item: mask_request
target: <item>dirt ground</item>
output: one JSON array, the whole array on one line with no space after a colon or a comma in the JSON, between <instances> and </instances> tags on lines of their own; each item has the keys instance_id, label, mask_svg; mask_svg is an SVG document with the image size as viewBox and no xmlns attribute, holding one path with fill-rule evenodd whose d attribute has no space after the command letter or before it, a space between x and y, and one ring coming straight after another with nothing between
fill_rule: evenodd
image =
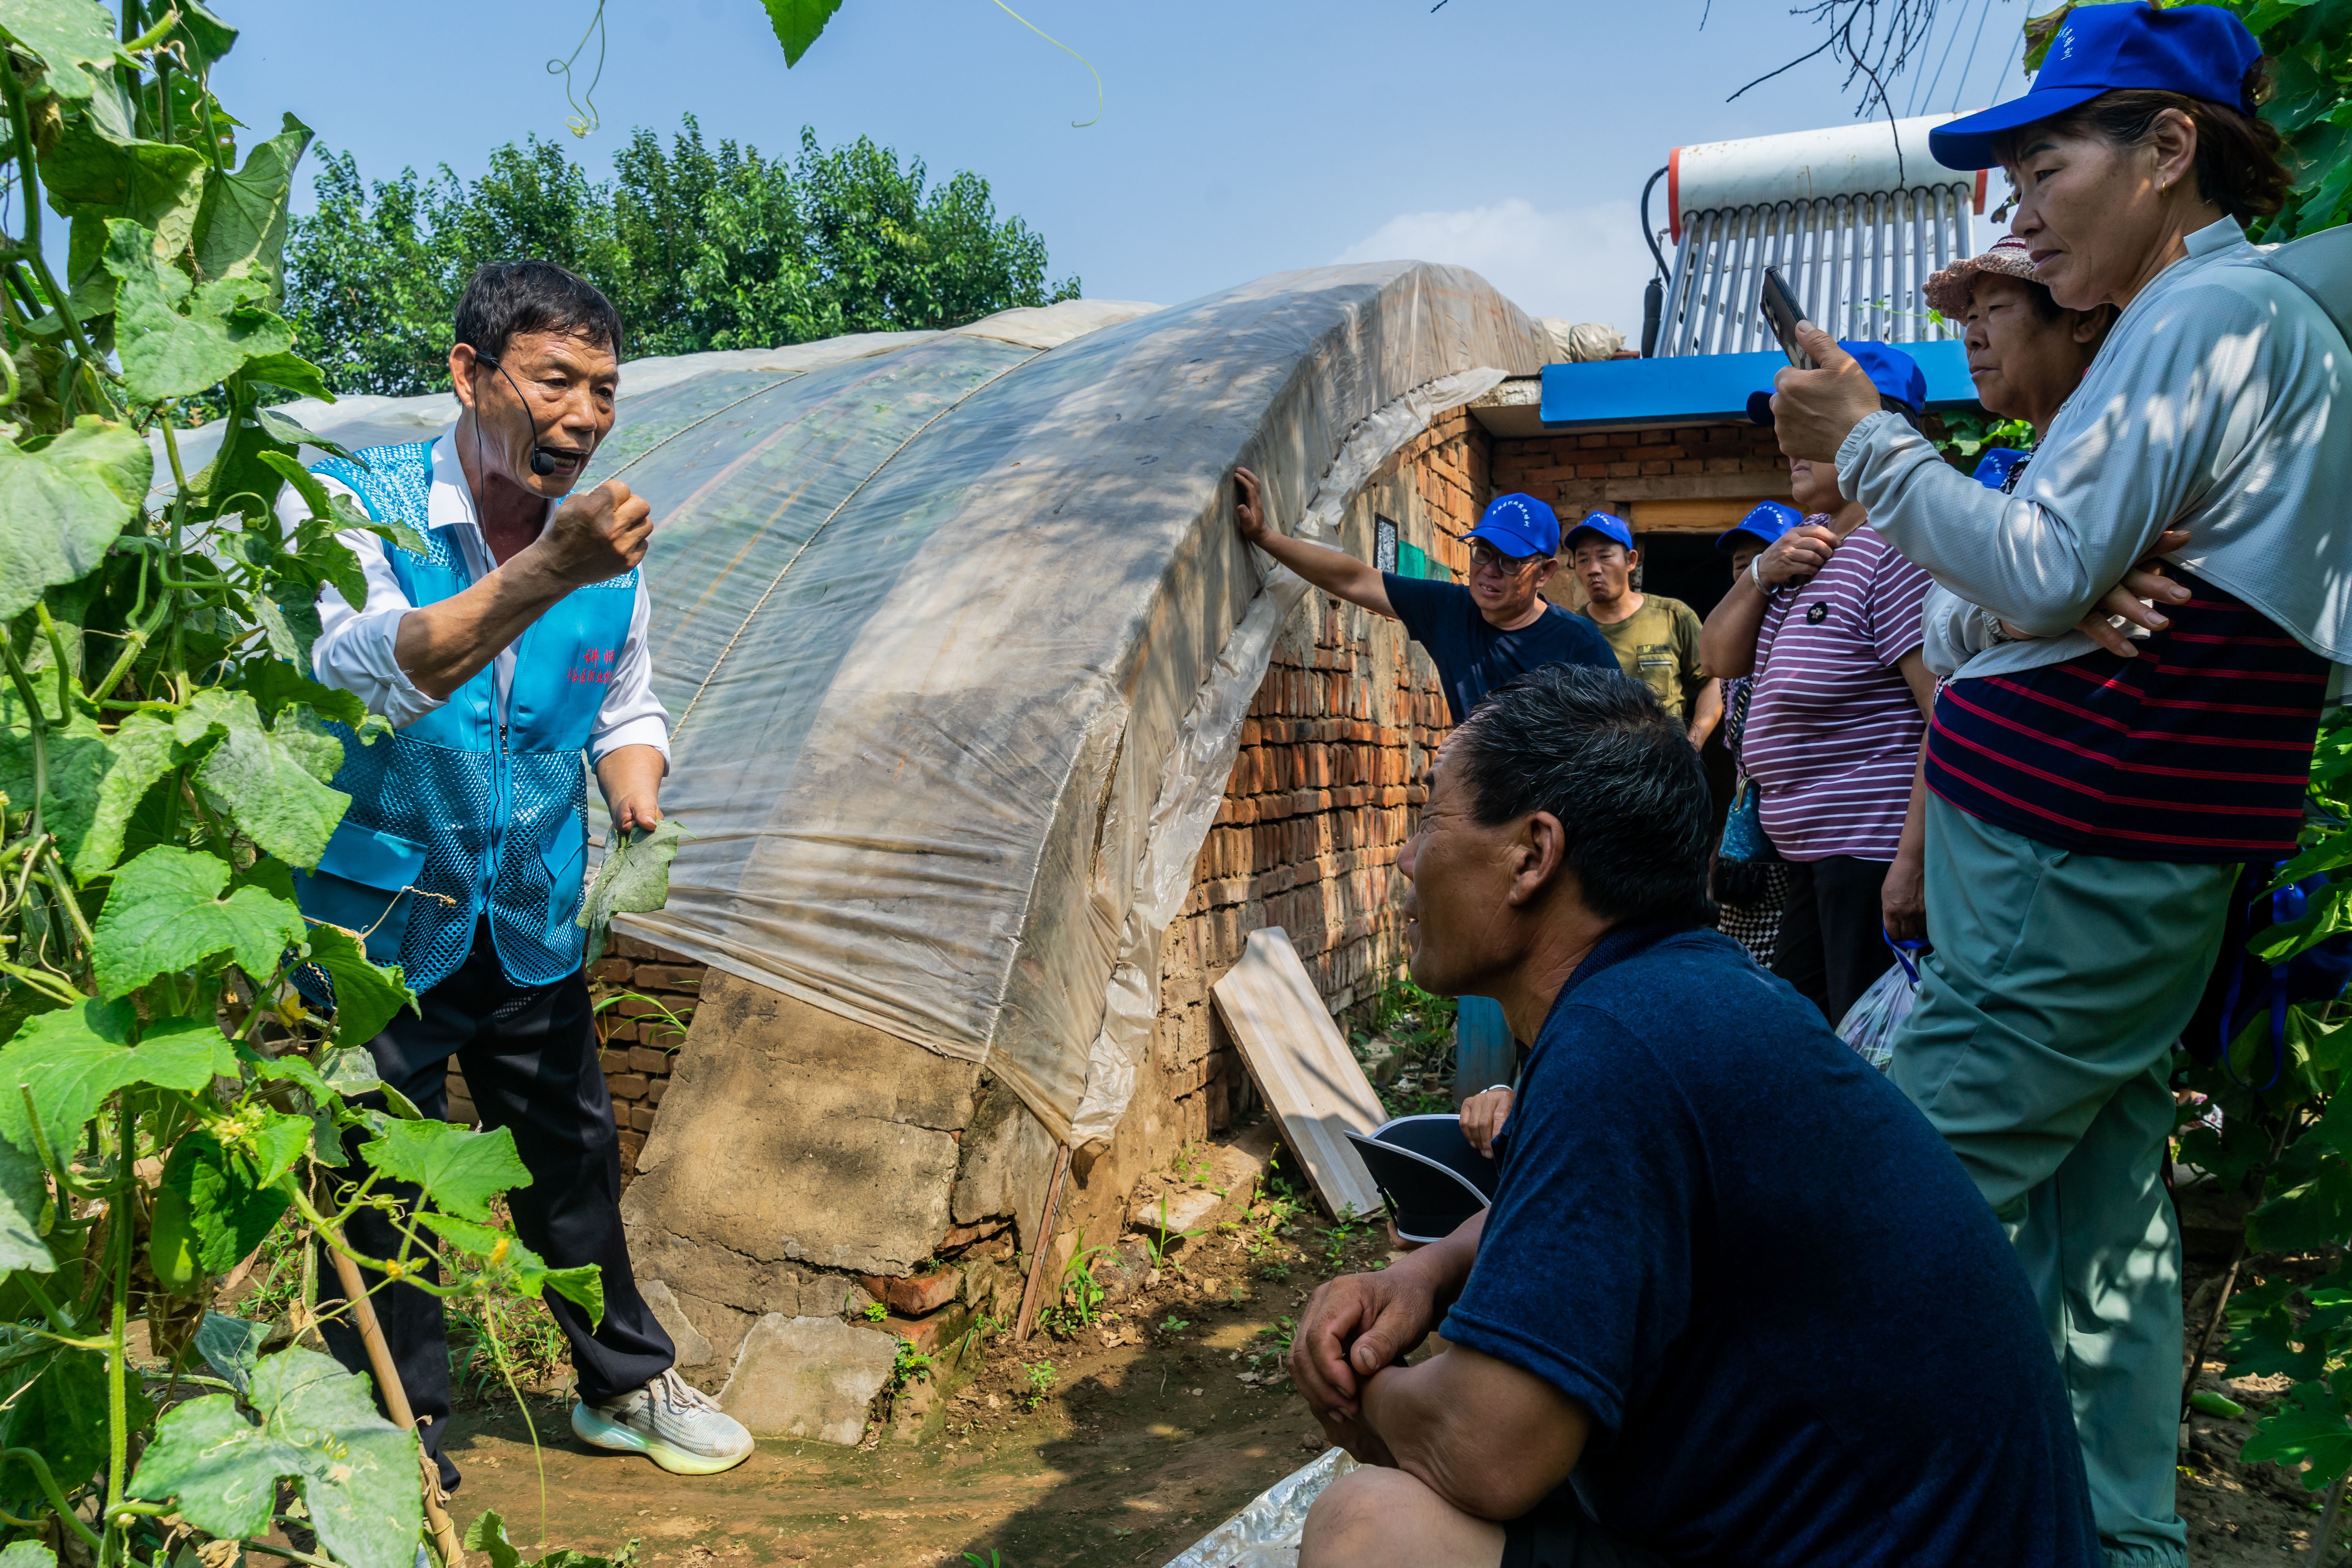
<instances>
[{"instance_id":1,"label":"dirt ground","mask_svg":"<svg viewBox=\"0 0 2352 1568\"><path fill-rule=\"evenodd\" d=\"M560 1546L613 1554L636 1541L639 1568L723 1563L817 1568L1053 1568L1164 1563L1265 1488L1321 1450L1321 1438L1281 1373L1278 1351L1308 1292L1334 1272L1373 1266L1387 1255L1386 1238L1301 1215L1285 1230L1202 1238L1149 1289L1102 1304L1097 1322L1057 1337L1042 1328L1024 1347L999 1336L944 1398L919 1389L862 1447L769 1441L740 1468L717 1479L671 1478L641 1459L597 1453L571 1437L567 1401L552 1392L530 1396L544 1462L544 1535L540 1468L512 1399L460 1405L448 1447L467 1476L452 1509L461 1524L494 1507L529 1555ZM2306 1561L2323 1500L2281 1466L2239 1464L2235 1455L2284 1380L2221 1378L2222 1363L2209 1358L2200 1382L2247 1407L2240 1419L2196 1415L2184 1429L2179 1498L2194 1568L2238 1568ZM2227 1258L2191 1258L2184 1284L2193 1340ZM2276 1269L2319 1274L2333 1259L2250 1258L2242 1284ZM2352 1565L2352 1519L2338 1530L2329 1562Z\"/></svg>"},{"instance_id":2,"label":"dirt ground","mask_svg":"<svg viewBox=\"0 0 2352 1568\"><path fill-rule=\"evenodd\" d=\"M530 1414L543 1443L545 1544L612 1554L635 1539L641 1568L719 1562L832 1568L1034 1568L1163 1563L1324 1446L1280 1370L1279 1348L1307 1293L1334 1271L1368 1268L1387 1255L1386 1238L1301 1218L1286 1234L1238 1237L1202 1237L1149 1289L1101 1306L1097 1321L1058 1338L1041 1328L1024 1346L1001 1335L945 1398L920 1394L862 1447L770 1441L735 1472L701 1479L669 1477L641 1458L597 1453L571 1436L566 1399L531 1396ZM522 1419L510 1398L459 1407L447 1448L466 1476L451 1511L462 1525L492 1507L528 1556L541 1551L540 1474Z\"/></svg>"}]
</instances>

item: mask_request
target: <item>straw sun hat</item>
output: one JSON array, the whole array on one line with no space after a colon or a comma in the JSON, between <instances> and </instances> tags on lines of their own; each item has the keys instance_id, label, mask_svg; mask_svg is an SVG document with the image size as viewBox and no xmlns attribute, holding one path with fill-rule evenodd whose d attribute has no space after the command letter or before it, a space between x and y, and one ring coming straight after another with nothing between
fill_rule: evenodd
<instances>
[{"instance_id":1,"label":"straw sun hat","mask_svg":"<svg viewBox=\"0 0 2352 1568\"><path fill-rule=\"evenodd\" d=\"M2027 242L2014 235L2003 236L1987 252L1955 263L1934 273L1925 285L1924 295L1928 305L1947 317L1956 319L1966 310L1970 288L1977 276L1989 273L2014 277L2030 282L2037 281Z\"/></svg>"}]
</instances>

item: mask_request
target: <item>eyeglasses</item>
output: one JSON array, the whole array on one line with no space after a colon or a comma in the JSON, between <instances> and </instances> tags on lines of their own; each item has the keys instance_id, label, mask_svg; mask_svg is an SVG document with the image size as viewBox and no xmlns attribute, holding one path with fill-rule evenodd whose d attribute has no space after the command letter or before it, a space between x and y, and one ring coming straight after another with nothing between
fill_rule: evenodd
<instances>
[{"instance_id":1,"label":"eyeglasses","mask_svg":"<svg viewBox=\"0 0 2352 1568\"><path fill-rule=\"evenodd\" d=\"M1509 556L1503 554L1483 542L1473 542L1470 557L1473 567L1496 570L1507 575L1515 575L1546 557L1540 555Z\"/></svg>"}]
</instances>

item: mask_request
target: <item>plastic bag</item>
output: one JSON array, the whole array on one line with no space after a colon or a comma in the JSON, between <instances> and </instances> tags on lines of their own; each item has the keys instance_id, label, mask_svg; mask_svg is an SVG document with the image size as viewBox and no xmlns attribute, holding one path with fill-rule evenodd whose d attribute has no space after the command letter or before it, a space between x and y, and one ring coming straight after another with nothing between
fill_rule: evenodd
<instances>
[{"instance_id":1,"label":"plastic bag","mask_svg":"<svg viewBox=\"0 0 2352 1568\"><path fill-rule=\"evenodd\" d=\"M1190 1549L1169 1562L1165 1568L1295 1568L1307 1512L1331 1480L1358 1468L1355 1460L1336 1446L1274 1485Z\"/></svg>"},{"instance_id":2,"label":"plastic bag","mask_svg":"<svg viewBox=\"0 0 2352 1568\"><path fill-rule=\"evenodd\" d=\"M1895 961L1854 1003L1838 1026L1838 1035L1872 1067L1885 1072L1891 1058L1895 1037L1915 1004L1919 976L1915 957L1926 945L1918 941L1897 942L1887 938Z\"/></svg>"}]
</instances>

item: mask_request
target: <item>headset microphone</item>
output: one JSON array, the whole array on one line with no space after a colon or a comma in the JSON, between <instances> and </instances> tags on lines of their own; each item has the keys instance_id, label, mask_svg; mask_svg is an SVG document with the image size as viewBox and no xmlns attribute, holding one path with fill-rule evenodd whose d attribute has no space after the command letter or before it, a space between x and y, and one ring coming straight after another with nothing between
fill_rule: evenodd
<instances>
[{"instance_id":1,"label":"headset microphone","mask_svg":"<svg viewBox=\"0 0 2352 1568\"><path fill-rule=\"evenodd\" d=\"M535 419L533 425L534 444L530 460L530 467L535 475L543 478L553 476L561 465L561 459L549 448L537 443L538 431ZM529 405L519 386L499 360L478 353L477 361L499 371L515 392L519 402L529 418Z\"/></svg>"}]
</instances>

